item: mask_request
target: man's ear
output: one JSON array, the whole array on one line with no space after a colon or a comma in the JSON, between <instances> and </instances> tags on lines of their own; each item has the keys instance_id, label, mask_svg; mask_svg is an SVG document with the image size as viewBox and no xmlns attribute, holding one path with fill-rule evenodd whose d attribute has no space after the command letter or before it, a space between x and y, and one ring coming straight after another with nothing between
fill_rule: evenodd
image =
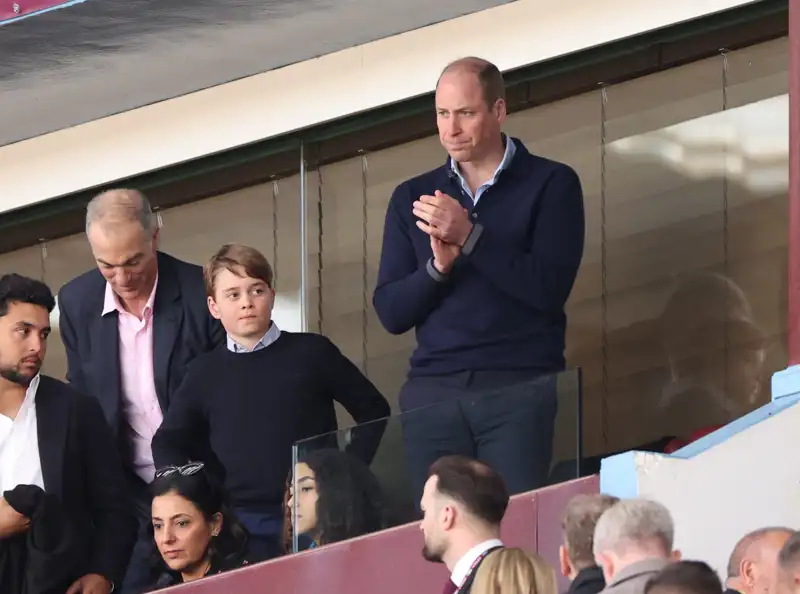
<instances>
[{"instance_id":1,"label":"man's ear","mask_svg":"<svg viewBox=\"0 0 800 594\"><path fill-rule=\"evenodd\" d=\"M682 553L680 550L676 549L674 550L673 550L670 556L670 560L673 562L680 562L682 559Z\"/></svg>"},{"instance_id":2,"label":"man's ear","mask_svg":"<svg viewBox=\"0 0 800 594\"><path fill-rule=\"evenodd\" d=\"M739 569L740 571L739 578L744 585L750 590L755 586L756 578L756 569L751 559L742 559Z\"/></svg>"},{"instance_id":3,"label":"man's ear","mask_svg":"<svg viewBox=\"0 0 800 594\"><path fill-rule=\"evenodd\" d=\"M559 561L561 574L565 577L569 578L572 573L572 567L567 554L566 548L563 544L559 548Z\"/></svg>"},{"instance_id":4,"label":"man's ear","mask_svg":"<svg viewBox=\"0 0 800 594\"><path fill-rule=\"evenodd\" d=\"M457 510L455 506L450 504L443 505L441 512L441 516L442 530L447 531L453 528L455 524L457 515Z\"/></svg>"},{"instance_id":5,"label":"man's ear","mask_svg":"<svg viewBox=\"0 0 800 594\"><path fill-rule=\"evenodd\" d=\"M602 568L604 577L606 584L609 584L612 580L616 572L612 556L604 553L599 553L595 555L595 562Z\"/></svg>"},{"instance_id":6,"label":"man's ear","mask_svg":"<svg viewBox=\"0 0 800 594\"><path fill-rule=\"evenodd\" d=\"M217 307L216 303L213 298L209 296L207 299L207 303L209 311L212 317L220 321L221 316Z\"/></svg>"}]
</instances>

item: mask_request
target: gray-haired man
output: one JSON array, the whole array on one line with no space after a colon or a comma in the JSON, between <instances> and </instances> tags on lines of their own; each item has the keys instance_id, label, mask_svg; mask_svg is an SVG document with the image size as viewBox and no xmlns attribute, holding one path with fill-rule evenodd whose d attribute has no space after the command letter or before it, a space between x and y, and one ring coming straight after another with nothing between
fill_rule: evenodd
<instances>
[{"instance_id":1,"label":"gray-haired man","mask_svg":"<svg viewBox=\"0 0 800 594\"><path fill-rule=\"evenodd\" d=\"M190 364L196 356L224 343L225 335L220 325L208 312L201 267L181 261L158 251L158 228L150 205L144 195L135 190L120 189L101 193L87 206L86 233L98 267L68 282L59 292L60 330L68 358L67 380L79 391L98 399L117 441L142 523L149 522L149 500L147 484L153 480L154 470L150 442ZM135 551L123 590L127 594L147 587L141 540Z\"/></svg>"},{"instance_id":2,"label":"gray-haired man","mask_svg":"<svg viewBox=\"0 0 800 594\"><path fill-rule=\"evenodd\" d=\"M620 501L603 513L598 522L595 530L593 548L595 560L602 567L607 586L603 592L607 594L644 594L647 581L680 556L673 551L674 527L670 512L660 503L643 499L628 499Z\"/></svg>"}]
</instances>

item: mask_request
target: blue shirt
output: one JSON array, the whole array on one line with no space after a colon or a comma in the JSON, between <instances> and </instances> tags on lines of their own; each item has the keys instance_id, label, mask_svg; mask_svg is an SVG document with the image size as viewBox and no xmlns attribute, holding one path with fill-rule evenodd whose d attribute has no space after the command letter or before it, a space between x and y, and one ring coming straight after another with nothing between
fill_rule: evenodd
<instances>
[{"instance_id":1,"label":"blue shirt","mask_svg":"<svg viewBox=\"0 0 800 594\"><path fill-rule=\"evenodd\" d=\"M489 188L495 184L500 173L509 167L516 153L516 144L505 135L502 136L505 144L505 150L503 158L494 173L491 179L480 186L477 190L474 195L471 190L467 181L461 173L457 162L451 158L450 161L451 170L456 174L461 184L461 188L465 194L471 198L474 204L477 204L479 199Z\"/></svg>"},{"instance_id":2,"label":"blue shirt","mask_svg":"<svg viewBox=\"0 0 800 594\"><path fill-rule=\"evenodd\" d=\"M227 346L229 351L236 353L243 353L254 352L265 348L275 342L280 336L280 331L276 324L272 321L270 328L266 333L252 349L249 349L238 343L228 334L227 337Z\"/></svg>"}]
</instances>

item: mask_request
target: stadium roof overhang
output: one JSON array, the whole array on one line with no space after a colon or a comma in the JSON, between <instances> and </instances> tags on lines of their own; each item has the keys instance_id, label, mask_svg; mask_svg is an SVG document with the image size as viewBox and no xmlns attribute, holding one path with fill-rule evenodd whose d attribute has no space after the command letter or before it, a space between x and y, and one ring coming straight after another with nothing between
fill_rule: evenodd
<instances>
[{"instance_id":1,"label":"stadium roof overhang","mask_svg":"<svg viewBox=\"0 0 800 594\"><path fill-rule=\"evenodd\" d=\"M733 49L787 34L787 0L746 3L718 0L702 3L706 12L717 5L729 8L698 16L695 0L660 3L647 17L609 20L609 8L638 4L638 0L611 0L599 4L568 1L522 0L367 44L13 144L0 148L0 212L0 253L43 239L72 234L81 228L81 212L88 198L101 188L122 183L146 190L156 206L166 207L237 189L297 171L299 143L304 142L313 163L324 163L431 134L434 128L430 91L442 65L454 57L479 52L507 71L510 109L521 109L587 91L601 82L613 83L712 55L724 47ZM571 33L540 40L535 30L556 31L556 16L572 26ZM592 15L589 7L602 4L605 10ZM545 6L560 7L548 14ZM524 13L538 7L539 13Z\"/></svg>"}]
</instances>

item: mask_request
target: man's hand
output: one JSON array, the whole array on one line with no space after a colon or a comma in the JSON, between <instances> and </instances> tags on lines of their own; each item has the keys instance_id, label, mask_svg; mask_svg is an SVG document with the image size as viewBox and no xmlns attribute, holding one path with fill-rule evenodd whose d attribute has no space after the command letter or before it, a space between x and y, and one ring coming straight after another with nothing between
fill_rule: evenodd
<instances>
[{"instance_id":1,"label":"man's hand","mask_svg":"<svg viewBox=\"0 0 800 594\"><path fill-rule=\"evenodd\" d=\"M447 275L451 271L456 259L461 254L461 248L456 245L448 244L432 235L430 237L431 248L433 253L433 266L440 274Z\"/></svg>"},{"instance_id":2,"label":"man's hand","mask_svg":"<svg viewBox=\"0 0 800 594\"><path fill-rule=\"evenodd\" d=\"M10 504L4 498L0 498L0 539L4 539L23 532L28 529L30 520L12 508Z\"/></svg>"},{"instance_id":3,"label":"man's hand","mask_svg":"<svg viewBox=\"0 0 800 594\"><path fill-rule=\"evenodd\" d=\"M103 576L96 574L87 574L78 580L67 590L66 594L110 594L111 590L111 583Z\"/></svg>"},{"instance_id":4,"label":"man's hand","mask_svg":"<svg viewBox=\"0 0 800 594\"><path fill-rule=\"evenodd\" d=\"M419 200L413 203L413 214L421 220L416 222L417 226L427 234L448 244L463 247L472 229L472 224L469 219L468 211L455 199L437 190L434 196L427 195L421 196Z\"/></svg>"}]
</instances>

